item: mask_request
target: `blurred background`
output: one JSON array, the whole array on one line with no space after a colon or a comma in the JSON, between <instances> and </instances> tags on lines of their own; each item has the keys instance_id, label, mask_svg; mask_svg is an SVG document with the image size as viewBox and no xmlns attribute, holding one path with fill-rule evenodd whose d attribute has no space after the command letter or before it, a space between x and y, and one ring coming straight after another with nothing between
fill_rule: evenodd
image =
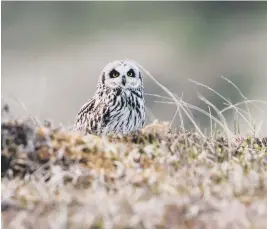
<instances>
[{"instance_id":1,"label":"blurred background","mask_svg":"<svg viewBox=\"0 0 267 229\"><path fill-rule=\"evenodd\" d=\"M210 86L234 103L244 100L234 87L220 77L224 76L234 82L248 99L262 100L267 101L267 2L108 2L7 2L2 3L2 103L7 102L14 117L26 117L28 112L42 121L46 119L65 125L72 125L76 115L82 104L93 96L100 72L107 63L116 59L131 58L143 66L157 79L185 101L208 111L208 106L198 98L198 93L204 96L220 110L226 106L223 100L212 92L189 81L191 79ZM173 105L157 103L158 98L146 96L149 114L148 123L155 118L166 121L171 121L177 108ZM256 103L250 107L257 126L267 135L266 110L266 104ZM145 75L145 92L166 96L166 93ZM193 119L204 129L210 126L209 119L198 112L192 110ZM223 113L229 122L229 127L233 129L234 112ZM249 127L241 120L241 131L248 131ZM178 116L172 126L180 126ZM186 127L191 128L189 120L185 118ZM245 105L239 107L245 110Z\"/></svg>"}]
</instances>

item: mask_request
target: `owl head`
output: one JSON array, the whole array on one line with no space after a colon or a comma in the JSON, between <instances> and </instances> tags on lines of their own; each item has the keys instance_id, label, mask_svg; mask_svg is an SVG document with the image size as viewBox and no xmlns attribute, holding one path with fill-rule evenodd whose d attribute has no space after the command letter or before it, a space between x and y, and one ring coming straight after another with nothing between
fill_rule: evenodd
<instances>
[{"instance_id":1,"label":"owl head","mask_svg":"<svg viewBox=\"0 0 267 229\"><path fill-rule=\"evenodd\" d=\"M121 88L122 90L131 89L137 89L141 87L143 87L142 76L141 72L138 66L133 62L129 60L123 60L119 61L114 61L106 65L101 74L99 83L100 83L106 87L113 89L117 88Z\"/></svg>"}]
</instances>

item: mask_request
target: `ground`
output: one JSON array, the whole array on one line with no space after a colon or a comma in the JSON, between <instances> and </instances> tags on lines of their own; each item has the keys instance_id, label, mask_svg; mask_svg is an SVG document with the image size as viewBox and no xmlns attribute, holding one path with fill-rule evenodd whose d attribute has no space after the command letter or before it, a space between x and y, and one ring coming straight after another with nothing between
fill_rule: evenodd
<instances>
[{"instance_id":1,"label":"ground","mask_svg":"<svg viewBox=\"0 0 267 229\"><path fill-rule=\"evenodd\" d=\"M154 123L147 126L139 132L125 136L113 136L99 137L92 135L85 136L59 128L41 126L37 127L25 121L9 121L2 123L1 137L2 163L2 182L1 197L2 227L6 229L28 229L103 228L156 228L160 229L171 228L204 229L208 228L215 229L265 229L267 224L267 160L266 139L261 139L250 136L227 136L223 133L214 132L212 136L203 137L198 133L192 133L184 131L172 132L166 123Z\"/></svg>"}]
</instances>

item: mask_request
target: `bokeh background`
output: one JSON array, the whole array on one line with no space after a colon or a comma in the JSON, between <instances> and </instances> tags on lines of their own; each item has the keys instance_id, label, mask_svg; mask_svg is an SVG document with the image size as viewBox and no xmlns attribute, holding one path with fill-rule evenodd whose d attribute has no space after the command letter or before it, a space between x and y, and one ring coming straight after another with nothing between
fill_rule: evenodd
<instances>
[{"instance_id":1,"label":"bokeh background","mask_svg":"<svg viewBox=\"0 0 267 229\"><path fill-rule=\"evenodd\" d=\"M183 100L208 111L208 106L197 97L199 92L220 109L224 107L223 100L210 91L192 83L187 80L192 79L210 86L228 98L234 103L243 100L235 88L220 77L225 76L236 84L249 99L267 100L267 2L104 2L7 2L3 1L2 7L2 102L8 102L13 116L22 117L27 115L27 111L42 121L48 119L67 126L72 124L76 114L83 103L93 96L100 71L110 61L127 58L135 60L143 66L156 78L173 92L179 96L183 95ZM173 105L156 103L157 98L146 96L147 106L149 110L149 117L148 122L155 118L168 121L172 119L176 109ZM250 107L258 126L266 117L266 105L258 103ZM166 96L165 92L152 81L149 77L145 76L145 89L147 93L152 93ZM193 117L202 128L209 127L209 119L192 110ZM229 112L225 114L231 128L233 127L233 113ZM264 121L261 130L266 133L267 125ZM242 122L242 131L248 131L247 126ZM173 126L179 126L179 118L177 118Z\"/></svg>"}]
</instances>

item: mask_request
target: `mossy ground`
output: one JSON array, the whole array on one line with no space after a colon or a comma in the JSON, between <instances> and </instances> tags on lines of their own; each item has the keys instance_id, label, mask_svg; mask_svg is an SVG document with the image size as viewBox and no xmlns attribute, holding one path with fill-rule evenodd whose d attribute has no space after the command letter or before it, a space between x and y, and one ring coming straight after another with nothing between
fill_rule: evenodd
<instances>
[{"instance_id":1,"label":"mossy ground","mask_svg":"<svg viewBox=\"0 0 267 229\"><path fill-rule=\"evenodd\" d=\"M58 229L70 228L74 229L91 228L152 228L225 229L236 228L245 229L266 228L267 222L267 153L265 140L252 137L231 136L230 140L222 134L218 133L212 137L204 139L196 133L181 132L177 133L170 132L166 124L155 123L147 126L139 132L128 136L108 136L100 138L92 135L82 136L78 133L47 127L33 127L25 122L2 122L1 138L2 162L2 226L6 229L12 228L43 229L53 228Z\"/></svg>"}]
</instances>

